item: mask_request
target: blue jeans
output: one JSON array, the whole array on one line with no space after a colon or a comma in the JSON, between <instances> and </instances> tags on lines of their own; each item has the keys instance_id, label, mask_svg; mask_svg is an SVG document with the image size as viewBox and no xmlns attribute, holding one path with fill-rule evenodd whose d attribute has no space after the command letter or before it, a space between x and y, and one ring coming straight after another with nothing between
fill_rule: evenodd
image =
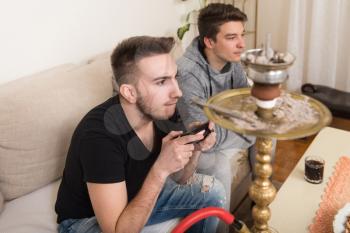
<instances>
[{"instance_id":1,"label":"blue jeans","mask_svg":"<svg viewBox=\"0 0 350 233\"><path fill-rule=\"evenodd\" d=\"M217 180L213 177L199 174L195 174L186 185L180 185L168 178L159 196L155 206L146 225L152 225L175 218L184 217L199 209L211 206L224 208L226 202L224 186ZM58 233L100 233L101 230L95 217L90 218L78 219L69 219L62 221L58 227ZM218 223L218 219L215 217L211 217L201 221L190 228L187 232L194 233L215 233Z\"/></svg>"}]
</instances>

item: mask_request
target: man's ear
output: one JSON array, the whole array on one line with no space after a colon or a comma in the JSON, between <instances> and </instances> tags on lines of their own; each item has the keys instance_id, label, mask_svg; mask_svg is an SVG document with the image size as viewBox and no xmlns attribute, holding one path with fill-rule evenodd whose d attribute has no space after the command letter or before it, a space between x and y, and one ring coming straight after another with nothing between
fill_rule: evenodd
<instances>
[{"instance_id":1,"label":"man's ear","mask_svg":"<svg viewBox=\"0 0 350 233\"><path fill-rule=\"evenodd\" d=\"M127 100L128 102L133 104L136 103L137 99L137 94L136 90L134 86L130 84L122 84L119 88L119 94L123 96L123 98Z\"/></svg>"},{"instance_id":2,"label":"man's ear","mask_svg":"<svg viewBox=\"0 0 350 233\"><path fill-rule=\"evenodd\" d=\"M205 37L204 36L204 41L205 47L209 48L209 49L213 48L213 44L214 42L211 38Z\"/></svg>"}]
</instances>

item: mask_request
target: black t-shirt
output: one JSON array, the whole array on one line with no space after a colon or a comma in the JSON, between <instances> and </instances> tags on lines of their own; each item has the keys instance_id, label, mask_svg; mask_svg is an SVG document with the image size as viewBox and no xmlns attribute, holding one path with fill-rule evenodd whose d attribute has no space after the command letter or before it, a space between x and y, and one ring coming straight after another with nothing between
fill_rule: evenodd
<instances>
[{"instance_id":1,"label":"black t-shirt","mask_svg":"<svg viewBox=\"0 0 350 233\"><path fill-rule=\"evenodd\" d=\"M59 189L55 209L58 216L57 221L59 223L66 219L76 219L92 217L94 213L88 193L86 182L99 183L113 183L125 181L126 185L129 203L132 200L140 189L150 169L157 158L161 148L161 139L168 133L170 129L175 130L182 129L182 124L178 122L160 121L154 121L155 131L155 137L153 149L151 152L147 149L131 127L119 102L118 96L109 99L105 102L91 110L81 121L77 127L72 137L71 144L68 153L61 183Z\"/></svg>"}]
</instances>

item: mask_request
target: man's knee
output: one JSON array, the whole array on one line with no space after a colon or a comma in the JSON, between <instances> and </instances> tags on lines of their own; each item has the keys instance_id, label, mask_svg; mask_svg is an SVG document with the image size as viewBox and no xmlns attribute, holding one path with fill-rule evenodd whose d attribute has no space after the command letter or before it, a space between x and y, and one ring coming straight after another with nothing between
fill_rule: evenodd
<instances>
[{"instance_id":1,"label":"man's knee","mask_svg":"<svg viewBox=\"0 0 350 233\"><path fill-rule=\"evenodd\" d=\"M206 194L205 195L205 201L207 206L224 207L226 203L226 194L224 186L219 180L212 176L205 175L201 175L202 177L201 188L201 192Z\"/></svg>"}]
</instances>

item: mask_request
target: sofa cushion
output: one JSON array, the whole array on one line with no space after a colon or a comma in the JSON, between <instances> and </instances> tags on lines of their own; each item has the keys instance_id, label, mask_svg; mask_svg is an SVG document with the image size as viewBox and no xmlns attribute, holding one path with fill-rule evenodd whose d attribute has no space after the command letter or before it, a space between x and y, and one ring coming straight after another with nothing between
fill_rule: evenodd
<instances>
[{"instance_id":1,"label":"sofa cushion","mask_svg":"<svg viewBox=\"0 0 350 233\"><path fill-rule=\"evenodd\" d=\"M72 133L79 121L86 112L112 95L111 72L109 58L93 60L87 64L65 68L55 68L49 71L14 81L0 87L0 190L4 196L5 200L10 200L30 192L47 184L61 176Z\"/></svg>"},{"instance_id":2,"label":"sofa cushion","mask_svg":"<svg viewBox=\"0 0 350 233\"><path fill-rule=\"evenodd\" d=\"M58 187L60 182L56 181L40 189L16 199L6 203L4 207L4 210L0 217L0 232L13 233L26 233L30 232L41 233L57 233L56 215L54 211L54 204L56 199Z\"/></svg>"},{"instance_id":3,"label":"sofa cushion","mask_svg":"<svg viewBox=\"0 0 350 233\"><path fill-rule=\"evenodd\" d=\"M4 207L4 211L0 218L0 233L26 233L30 232L41 233L57 233L57 227L56 220L57 216L54 210L54 206L60 181L59 180L31 193L6 203ZM168 232L176 226L180 219L173 219L162 223L145 227L141 232L144 233L149 233L160 232L164 233Z\"/></svg>"}]
</instances>

